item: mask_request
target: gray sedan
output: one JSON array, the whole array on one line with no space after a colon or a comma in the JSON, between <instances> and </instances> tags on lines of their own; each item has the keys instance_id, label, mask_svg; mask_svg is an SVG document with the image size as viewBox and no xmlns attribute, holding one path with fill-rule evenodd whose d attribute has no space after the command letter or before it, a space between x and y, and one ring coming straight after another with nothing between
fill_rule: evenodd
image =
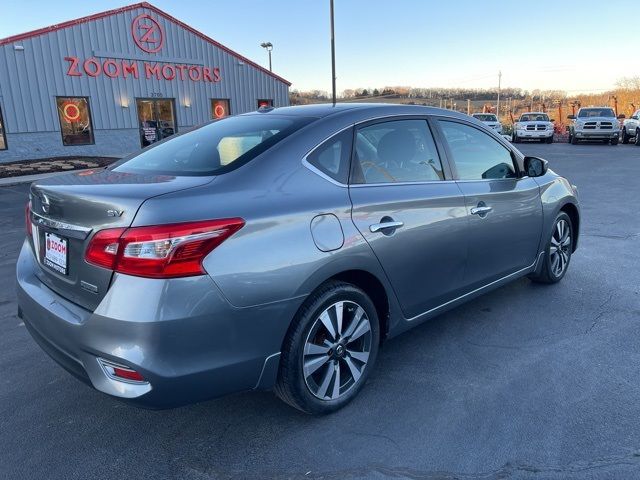
<instances>
[{"instance_id":1,"label":"gray sedan","mask_svg":"<svg viewBox=\"0 0 640 480\"><path fill-rule=\"evenodd\" d=\"M98 390L142 406L161 409L243 390L273 388L278 396L296 408L314 414L331 412L345 405L361 390L372 370L381 343L457 305L524 275L549 285L563 279L577 246L580 218L576 188L537 158L525 156L475 119L450 111L414 106L343 104L269 109L217 121L151 146L110 167L46 179L32 185L26 212L26 238L17 265L19 313L30 333L46 352L71 373Z\"/></svg>"}]
</instances>

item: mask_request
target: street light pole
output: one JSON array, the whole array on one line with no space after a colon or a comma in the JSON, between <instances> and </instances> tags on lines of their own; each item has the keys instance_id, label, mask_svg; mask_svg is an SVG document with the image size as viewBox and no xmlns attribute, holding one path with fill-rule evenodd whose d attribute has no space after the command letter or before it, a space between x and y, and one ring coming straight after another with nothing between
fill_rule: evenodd
<instances>
[{"instance_id":1,"label":"street light pole","mask_svg":"<svg viewBox=\"0 0 640 480\"><path fill-rule=\"evenodd\" d=\"M498 85L497 102L496 115L499 122L500 114L500 102L501 78L502 74L500 70L499 72L498 79Z\"/></svg>"},{"instance_id":2,"label":"street light pole","mask_svg":"<svg viewBox=\"0 0 640 480\"><path fill-rule=\"evenodd\" d=\"M335 47L334 24L334 0L330 0L330 25L331 33L330 31L331 43L331 51L332 73L332 96L333 104L336 105L336 83L335 60Z\"/></svg>"},{"instance_id":3,"label":"street light pole","mask_svg":"<svg viewBox=\"0 0 640 480\"><path fill-rule=\"evenodd\" d=\"M268 51L269 65L269 71L272 71L272 63L271 52L273 49L273 44L270 42L262 42L260 46L264 48Z\"/></svg>"}]
</instances>

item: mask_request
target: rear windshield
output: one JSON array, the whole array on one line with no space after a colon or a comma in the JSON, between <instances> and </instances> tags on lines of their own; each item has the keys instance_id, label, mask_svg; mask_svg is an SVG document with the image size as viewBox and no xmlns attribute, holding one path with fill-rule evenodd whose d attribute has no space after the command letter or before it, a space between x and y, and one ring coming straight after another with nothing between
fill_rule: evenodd
<instances>
[{"instance_id":1,"label":"rear windshield","mask_svg":"<svg viewBox=\"0 0 640 480\"><path fill-rule=\"evenodd\" d=\"M546 122L550 121L548 115L540 113L531 113L529 114L522 114L519 121L522 122L533 122L538 121Z\"/></svg>"},{"instance_id":2,"label":"rear windshield","mask_svg":"<svg viewBox=\"0 0 640 480\"><path fill-rule=\"evenodd\" d=\"M311 119L302 117L291 117L262 114L230 117L213 122L155 145L116 166L114 171L136 172L183 176L217 175L234 169L246 163L311 121Z\"/></svg>"},{"instance_id":3,"label":"rear windshield","mask_svg":"<svg viewBox=\"0 0 640 480\"><path fill-rule=\"evenodd\" d=\"M586 109L580 109L578 116L579 118L598 117L615 117L613 109L609 108L590 108Z\"/></svg>"},{"instance_id":4,"label":"rear windshield","mask_svg":"<svg viewBox=\"0 0 640 480\"><path fill-rule=\"evenodd\" d=\"M495 115L489 114L474 114L473 117L481 121L486 122L495 122L497 121L497 117Z\"/></svg>"}]
</instances>

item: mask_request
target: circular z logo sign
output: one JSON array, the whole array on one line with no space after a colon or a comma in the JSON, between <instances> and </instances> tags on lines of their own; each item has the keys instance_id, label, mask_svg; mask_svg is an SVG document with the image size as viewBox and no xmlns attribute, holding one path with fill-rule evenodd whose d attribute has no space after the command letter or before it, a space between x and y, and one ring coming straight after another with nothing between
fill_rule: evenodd
<instances>
[{"instance_id":1,"label":"circular z logo sign","mask_svg":"<svg viewBox=\"0 0 640 480\"><path fill-rule=\"evenodd\" d=\"M132 34L135 44L142 50L148 53L157 53L162 47L164 43L164 33L158 21L147 14L141 14L134 19L132 23Z\"/></svg>"}]
</instances>

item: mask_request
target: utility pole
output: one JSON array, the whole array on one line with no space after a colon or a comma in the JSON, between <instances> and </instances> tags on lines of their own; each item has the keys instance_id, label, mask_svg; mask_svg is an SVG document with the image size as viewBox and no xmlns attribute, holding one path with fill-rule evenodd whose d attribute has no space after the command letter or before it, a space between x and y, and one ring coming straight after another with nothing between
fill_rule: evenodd
<instances>
[{"instance_id":1,"label":"utility pole","mask_svg":"<svg viewBox=\"0 0 640 480\"><path fill-rule=\"evenodd\" d=\"M500 115L500 101L501 79L502 75L501 71L499 71L498 80L498 88L497 101L496 114L499 121Z\"/></svg>"},{"instance_id":2,"label":"utility pole","mask_svg":"<svg viewBox=\"0 0 640 480\"><path fill-rule=\"evenodd\" d=\"M332 94L333 104L336 105L336 82L335 59L335 47L334 24L334 0L330 0L330 10L331 46L332 77Z\"/></svg>"},{"instance_id":3,"label":"utility pole","mask_svg":"<svg viewBox=\"0 0 640 480\"><path fill-rule=\"evenodd\" d=\"M471 100L469 99L467 99L467 115L471 115Z\"/></svg>"}]
</instances>

